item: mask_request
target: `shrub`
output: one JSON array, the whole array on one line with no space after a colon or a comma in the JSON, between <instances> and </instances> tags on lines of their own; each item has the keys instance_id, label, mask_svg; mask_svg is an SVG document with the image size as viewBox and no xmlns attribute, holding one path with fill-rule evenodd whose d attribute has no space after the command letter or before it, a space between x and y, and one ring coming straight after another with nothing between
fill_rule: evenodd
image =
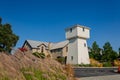
<instances>
[{"instance_id":1,"label":"shrub","mask_svg":"<svg viewBox=\"0 0 120 80\"><path fill-rule=\"evenodd\" d=\"M39 58L40 58L40 53L36 52L35 52L31 54L33 54L33 55Z\"/></svg>"},{"instance_id":2,"label":"shrub","mask_svg":"<svg viewBox=\"0 0 120 80\"><path fill-rule=\"evenodd\" d=\"M33 55L39 58L45 59L43 58L45 58L45 54L44 53L34 52Z\"/></svg>"},{"instance_id":3,"label":"shrub","mask_svg":"<svg viewBox=\"0 0 120 80\"><path fill-rule=\"evenodd\" d=\"M45 58L45 54L44 53L40 53L40 56L43 60Z\"/></svg>"},{"instance_id":4,"label":"shrub","mask_svg":"<svg viewBox=\"0 0 120 80\"><path fill-rule=\"evenodd\" d=\"M62 64L66 63L65 62L65 58L63 57L57 57L57 59L56 60Z\"/></svg>"},{"instance_id":5,"label":"shrub","mask_svg":"<svg viewBox=\"0 0 120 80\"><path fill-rule=\"evenodd\" d=\"M21 51L24 52L29 51L25 48L23 47L18 49Z\"/></svg>"},{"instance_id":6,"label":"shrub","mask_svg":"<svg viewBox=\"0 0 120 80\"><path fill-rule=\"evenodd\" d=\"M51 55L49 54L48 53L47 58L51 58Z\"/></svg>"},{"instance_id":7,"label":"shrub","mask_svg":"<svg viewBox=\"0 0 120 80\"><path fill-rule=\"evenodd\" d=\"M103 64L96 60L92 58L90 60L90 66L95 67L103 67Z\"/></svg>"},{"instance_id":8,"label":"shrub","mask_svg":"<svg viewBox=\"0 0 120 80\"><path fill-rule=\"evenodd\" d=\"M112 66L111 62L104 62L103 65L105 67L112 67Z\"/></svg>"},{"instance_id":9,"label":"shrub","mask_svg":"<svg viewBox=\"0 0 120 80\"><path fill-rule=\"evenodd\" d=\"M91 64L80 64L77 66L84 67L91 67Z\"/></svg>"},{"instance_id":10,"label":"shrub","mask_svg":"<svg viewBox=\"0 0 120 80\"><path fill-rule=\"evenodd\" d=\"M120 66L120 61L118 60L114 60L114 66Z\"/></svg>"}]
</instances>

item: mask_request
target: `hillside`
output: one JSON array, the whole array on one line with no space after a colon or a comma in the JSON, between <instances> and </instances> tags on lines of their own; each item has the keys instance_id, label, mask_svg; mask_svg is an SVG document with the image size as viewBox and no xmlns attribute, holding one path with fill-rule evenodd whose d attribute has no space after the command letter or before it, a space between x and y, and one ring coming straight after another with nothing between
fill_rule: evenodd
<instances>
[{"instance_id":1,"label":"hillside","mask_svg":"<svg viewBox=\"0 0 120 80\"><path fill-rule=\"evenodd\" d=\"M73 76L73 72L70 66L66 67L62 65L56 61L49 58L43 59L38 58L34 56L29 52L26 52L24 53L18 50L17 50L14 55L9 55L4 53L0 53L0 80L74 80Z\"/></svg>"}]
</instances>

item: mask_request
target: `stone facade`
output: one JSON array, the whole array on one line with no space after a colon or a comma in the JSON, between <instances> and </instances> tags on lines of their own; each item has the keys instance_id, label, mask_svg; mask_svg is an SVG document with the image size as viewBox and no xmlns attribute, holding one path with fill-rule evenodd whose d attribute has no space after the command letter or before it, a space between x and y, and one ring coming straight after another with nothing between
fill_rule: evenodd
<instances>
[{"instance_id":1,"label":"stone facade","mask_svg":"<svg viewBox=\"0 0 120 80\"><path fill-rule=\"evenodd\" d=\"M66 30L66 38L67 40L60 42L56 43L44 42L39 41L27 40L24 42L23 47L27 48L27 49L33 53L34 52L44 53L46 55L44 56L51 55L53 56L51 57L55 59L59 57L64 57L66 58L67 56L67 63L70 64L88 64L90 63L88 51L87 40L88 39L90 38L90 28L83 26L79 25L75 25L71 27L66 29L65 32Z\"/></svg>"},{"instance_id":2,"label":"stone facade","mask_svg":"<svg viewBox=\"0 0 120 80\"><path fill-rule=\"evenodd\" d=\"M66 57L67 56L68 48L68 41L65 41L57 43L51 43L36 41L30 40L26 40L24 43L23 47L32 52L32 53L36 52L43 53L46 55L44 56L51 55L52 55L52 58L56 59L58 57Z\"/></svg>"}]
</instances>

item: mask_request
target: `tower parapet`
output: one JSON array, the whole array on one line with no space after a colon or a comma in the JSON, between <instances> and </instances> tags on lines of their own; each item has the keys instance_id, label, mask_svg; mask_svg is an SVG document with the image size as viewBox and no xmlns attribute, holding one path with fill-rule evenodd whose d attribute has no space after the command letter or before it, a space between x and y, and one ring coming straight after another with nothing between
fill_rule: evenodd
<instances>
[{"instance_id":1,"label":"tower parapet","mask_svg":"<svg viewBox=\"0 0 120 80\"><path fill-rule=\"evenodd\" d=\"M76 25L75 25L71 27L65 29L66 33L66 39L69 39L67 40L74 38L82 38L86 39L90 38L90 28L88 27L82 26L78 24Z\"/></svg>"}]
</instances>

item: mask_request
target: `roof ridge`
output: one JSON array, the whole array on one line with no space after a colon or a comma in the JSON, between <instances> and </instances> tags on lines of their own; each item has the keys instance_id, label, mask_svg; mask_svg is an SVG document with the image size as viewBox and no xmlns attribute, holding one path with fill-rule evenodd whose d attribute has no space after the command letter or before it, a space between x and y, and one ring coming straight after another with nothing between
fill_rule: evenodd
<instances>
[{"instance_id":1,"label":"roof ridge","mask_svg":"<svg viewBox=\"0 0 120 80\"><path fill-rule=\"evenodd\" d=\"M26 41L31 41L38 42L49 43L49 42L42 41L36 40L28 40Z\"/></svg>"}]
</instances>

